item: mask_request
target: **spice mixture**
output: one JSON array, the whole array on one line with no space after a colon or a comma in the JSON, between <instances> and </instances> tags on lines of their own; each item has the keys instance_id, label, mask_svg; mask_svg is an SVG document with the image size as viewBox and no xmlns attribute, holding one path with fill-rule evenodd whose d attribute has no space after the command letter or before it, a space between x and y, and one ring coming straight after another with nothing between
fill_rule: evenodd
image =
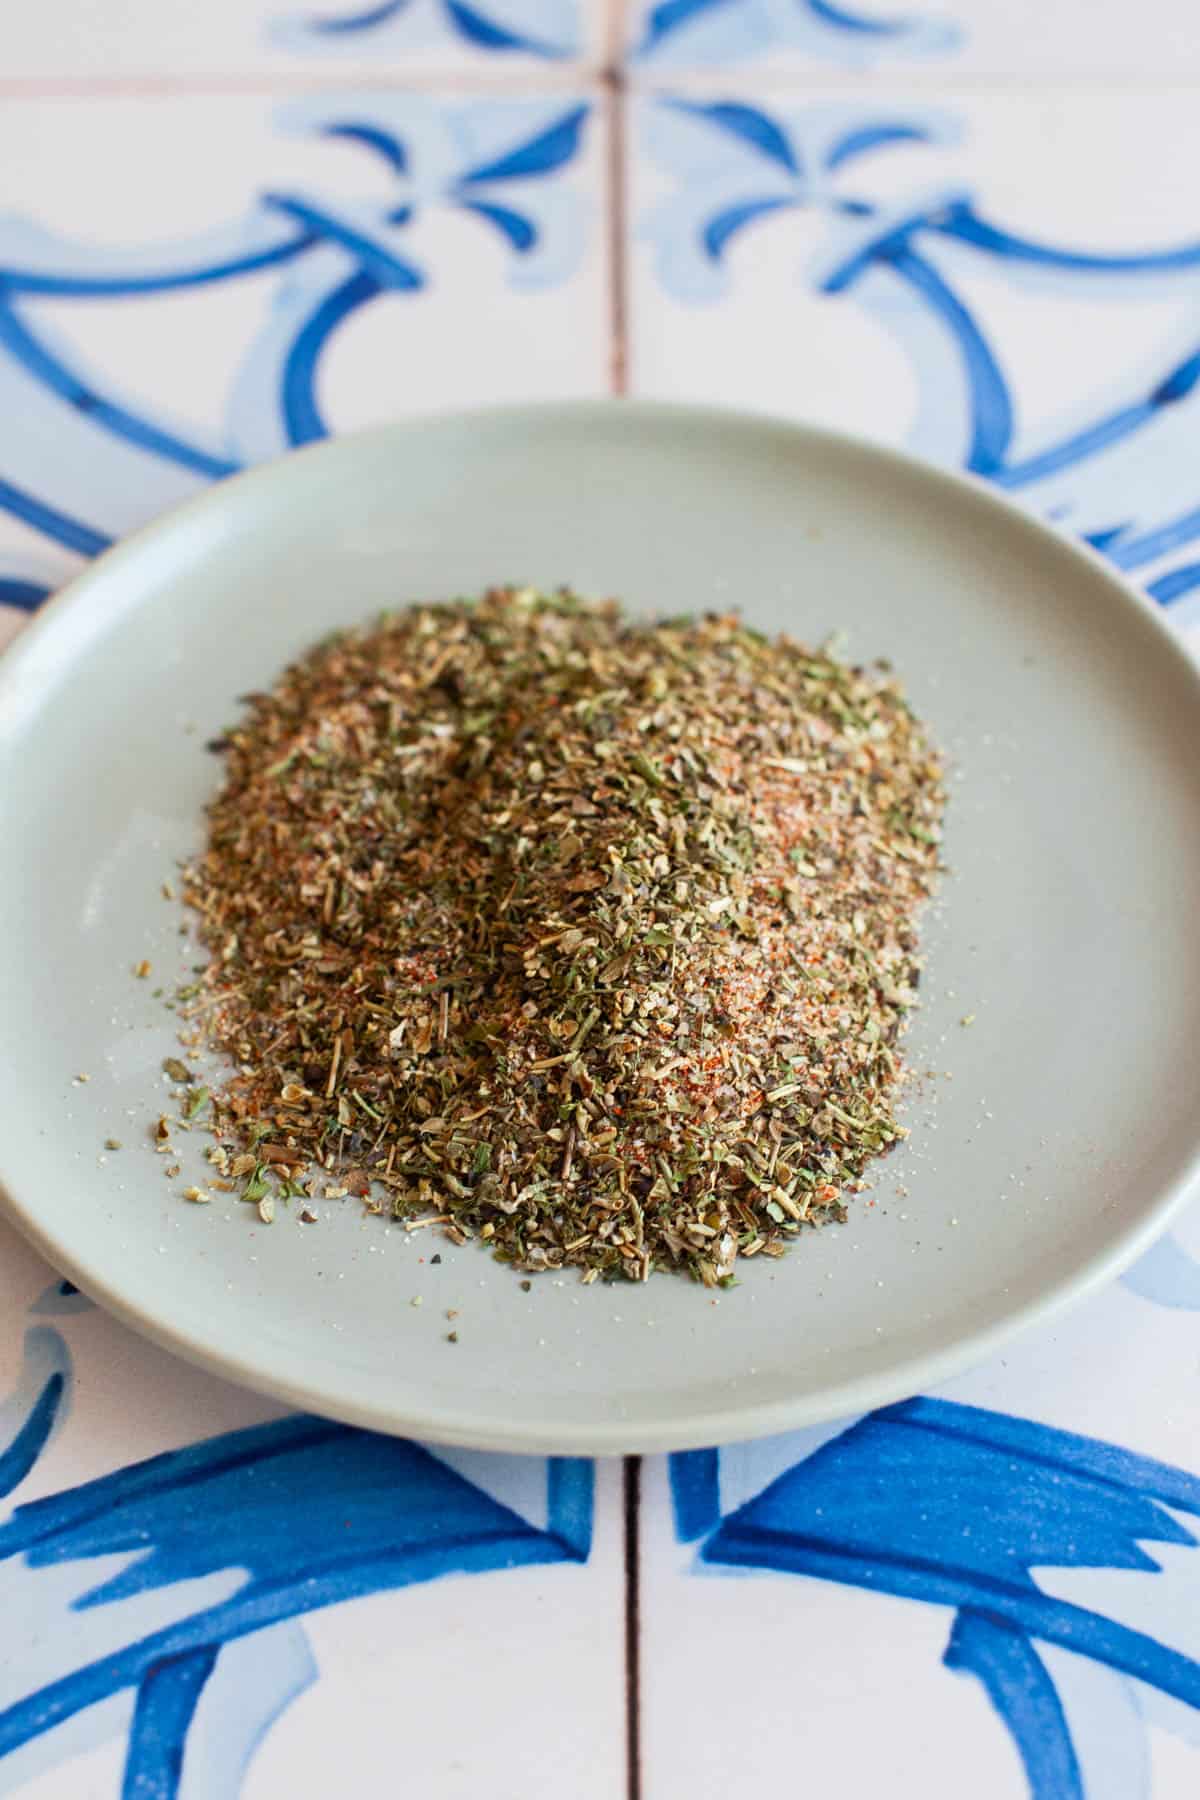
<instances>
[{"instance_id":1,"label":"spice mixture","mask_svg":"<svg viewBox=\"0 0 1200 1800\"><path fill-rule=\"evenodd\" d=\"M235 1066L201 1105L218 1142L208 1157L270 1219L276 1199L360 1194L371 1209L441 1225L453 1240L481 1239L523 1272L578 1266L585 1280L679 1268L710 1285L730 1281L739 1256L777 1255L802 1228L840 1217L867 1164L904 1135L891 1109L901 1071L896 1041L917 982L915 911L932 890L944 796L939 763L891 676L758 634L731 616L644 623L570 595L500 590L478 601L420 607L326 641L247 702L248 717L218 742L228 776L209 812L209 847L185 872L184 891L212 960L183 998L187 1042L219 1048Z\"/></svg>"}]
</instances>

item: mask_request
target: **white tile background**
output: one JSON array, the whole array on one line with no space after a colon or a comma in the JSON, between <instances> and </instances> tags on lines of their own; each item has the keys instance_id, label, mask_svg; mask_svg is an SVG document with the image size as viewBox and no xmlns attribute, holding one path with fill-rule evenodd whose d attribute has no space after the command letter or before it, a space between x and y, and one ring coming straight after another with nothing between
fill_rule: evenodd
<instances>
[{"instance_id":1,"label":"white tile background","mask_svg":"<svg viewBox=\"0 0 1200 1800\"><path fill-rule=\"evenodd\" d=\"M908 442L918 412L919 376L887 330L852 300L813 291L829 218L813 205L750 226L728 254L724 292L700 305L664 285L650 233L675 181L652 154L648 121L669 92L795 114L814 104L941 113L957 127L955 142L897 148L838 177L877 205L944 183L976 195L988 218L1034 238L1121 253L1200 239L1200 25L1190 0L954 0L906 12L957 28L894 41L825 26L803 0L724 0L621 67L612 50L643 41L650 6L511 0L489 16L575 53L557 58L466 43L445 5L417 0L385 30L333 39L276 26L304 8L229 0L193 7L142 0L45 0L0 16L0 267L6 222L17 216L78 244L151 245L227 222L272 188L382 205L389 181L353 148L281 130L279 110L299 93L414 90L442 109L489 97L587 96L594 114L569 177L583 253L568 278L533 293L512 286L512 257L482 223L445 204L424 207L404 243L429 285L376 303L338 341L323 373L322 406L335 429L448 404L607 391L730 401ZM243 1789L246 1796L415 1793L492 1800L603 1796L679 1800L699 1794L1013 1800L1034 1790L980 1685L942 1669L948 1611L825 1582L697 1571L696 1548L674 1540L666 1459L647 1459L635 1531L623 1511L621 1467L598 1466L595 1539L588 1563L447 1579L316 1614L305 1627L321 1678L267 1733ZM950 1398L1087 1435L1200 1470L1200 1314L1118 1289L946 1392ZM1051 296L981 265L961 277L1014 385L1021 443L1147 366L1197 318L1196 286ZM261 1403L174 1363L95 1312L58 1320L78 1370L71 1419L14 1497L19 1502L269 1415ZM273 300L273 276L233 286L122 304L38 303L37 314L122 396L219 436L235 368ZM1147 1721L1131 1750L1114 1705L1111 1738L1081 1746L1086 1800L1189 1800L1200 1788L1200 1713ZM1185 1547L1162 1553L1163 1571L1045 1576L1048 1590L1082 1581L1094 1605L1199 1658L1200 1591ZM0 1230L0 1394L17 1371L28 1309L52 1273ZM121 1792L121 1736L20 1780L15 1792L48 1800ZM81 560L0 512L0 571L62 581ZM1183 411L1169 453L1154 439L1138 480L1186 495L1200 440ZM748 1495L805 1452L800 1441L729 1456L722 1482ZM0 1675L16 1686L36 1628L14 1608L0 1614ZM627 1654L639 1650L639 1772L627 1783ZM16 419L0 419L0 478L29 453ZM155 508L134 484L117 495L115 528L129 529ZM1180 1254L1200 1258L1200 1214L1178 1232ZM183 1800L219 1800L190 1781L185 1759ZM860 18L888 17L881 0L861 0ZM641 1573L631 1589L624 1561L636 1547ZM1089 1673L1054 1667L1066 1690ZM21 619L0 609L0 641ZM329 16L361 9L325 0Z\"/></svg>"},{"instance_id":2,"label":"white tile background","mask_svg":"<svg viewBox=\"0 0 1200 1800\"><path fill-rule=\"evenodd\" d=\"M375 10L368 0L277 0L205 0L205 5L164 4L162 0L45 0L9 35L2 80L50 85L150 80L173 76L205 84L261 84L264 77L287 80L387 74L441 78L552 75L560 65L598 62L610 28L605 13L578 0L515 0L481 11L514 34L544 44L547 54L516 48L489 51L454 31L441 0L411 0L377 31L320 33L310 22L353 18Z\"/></svg>"}]
</instances>

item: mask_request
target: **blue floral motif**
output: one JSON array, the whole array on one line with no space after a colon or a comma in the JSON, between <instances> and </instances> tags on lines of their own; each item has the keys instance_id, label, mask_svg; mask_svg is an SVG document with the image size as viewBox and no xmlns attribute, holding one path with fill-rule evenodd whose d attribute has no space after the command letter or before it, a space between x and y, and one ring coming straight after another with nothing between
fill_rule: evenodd
<instances>
[{"instance_id":1,"label":"blue floral motif","mask_svg":"<svg viewBox=\"0 0 1200 1800\"><path fill-rule=\"evenodd\" d=\"M860 163L893 144L948 145L959 141L958 126L937 108L902 108L865 115L859 106L817 103L785 114L743 101L706 101L665 98L647 108L643 133L649 157L671 175L675 189L640 224L640 233L655 246L659 277L666 289L680 299L695 302L715 300L728 293L731 283L729 251L750 228L768 219L810 208L822 217L829 239L828 259L837 264L859 251L865 220L900 224L915 208L935 208L957 197L944 189L922 193L894 209L864 193Z\"/></svg>"},{"instance_id":2,"label":"blue floral motif","mask_svg":"<svg viewBox=\"0 0 1200 1800\"><path fill-rule=\"evenodd\" d=\"M334 6L277 19L270 28L271 40L282 49L305 54L400 54L441 42L460 45L488 54L522 54L543 59L563 59L581 50L580 0L382 0L379 4Z\"/></svg>"},{"instance_id":3,"label":"blue floral motif","mask_svg":"<svg viewBox=\"0 0 1200 1800\"><path fill-rule=\"evenodd\" d=\"M808 1576L947 1608L951 1619L944 1664L977 1680L1006 1725L1023 1763L1033 1800L1076 1800L1110 1794L1133 1800L1147 1792L1145 1726L1153 1720L1195 1742L1200 1701L1200 1576L1171 1562L1169 1576L1144 1544L1195 1550L1198 1537L1182 1519L1200 1516L1200 1478L1096 1440L1009 1415L921 1397L851 1423L743 1452L684 1453L670 1459L677 1533L682 1541L699 1541L699 1561L707 1568ZM1155 1587L1129 1604L1137 1624L1114 1617L1108 1601L1090 1605L1078 1597L1087 1570L1124 1570ZM1057 1598L1052 1589L1070 1574L1074 1599Z\"/></svg>"},{"instance_id":4,"label":"blue floral motif","mask_svg":"<svg viewBox=\"0 0 1200 1800\"><path fill-rule=\"evenodd\" d=\"M593 1471L583 1460L456 1456L306 1416L292 1416L199 1442L15 1507L0 1529L0 1589L6 1618L21 1621L21 1653L0 1671L0 1786L6 1790L70 1755L121 1734L127 1739L123 1794L172 1800L185 1768L203 1775L191 1790L232 1795L271 1721L316 1678L301 1619L319 1608L445 1576L587 1561L591 1544ZM28 1331L23 1376L0 1414L0 1499L27 1478L68 1413L71 1357L55 1328L39 1324ZM34 1310L58 1312L75 1298L56 1282Z\"/></svg>"},{"instance_id":5,"label":"blue floral motif","mask_svg":"<svg viewBox=\"0 0 1200 1800\"><path fill-rule=\"evenodd\" d=\"M888 56L920 57L947 53L957 48L963 36L958 26L941 18L880 13L874 4L843 4L828 0L653 0L645 8L633 49L634 58L665 66L680 65L720 67L739 60L789 49L849 66L865 66Z\"/></svg>"},{"instance_id":6,"label":"blue floral motif","mask_svg":"<svg viewBox=\"0 0 1200 1800\"><path fill-rule=\"evenodd\" d=\"M1168 606L1186 602L1200 611L1200 514L1194 468L1200 421L1200 334L1186 320L1150 368L1126 374L1117 367L1098 370L1074 412L1026 444L1000 344L965 296L981 270L1045 296L1110 307L1178 296L1192 318L1200 292L1200 241L1126 254L1103 254L1034 240L989 220L970 191L948 183L882 199L870 180L878 157L900 146L947 147L957 140L954 122L926 109L883 110L816 105L785 113L741 102L664 99L651 107L646 129L649 153L674 179L675 191L644 221L665 287L686 302L706 300L727 290L731 247L743 237L803 208L820 216L825 239L804 275L811 289L833 301L861 306L901 341L915 365L922 405L911 448L987 477L1100 549L1122 570L1142 575L1152 596Z\"/></svg>"},{"instance_id":7,"label":"blue floral motif","mask_svg":"<svg viewBox=\"0 0 1200 1800\"><path fill-rule=\"evenodd\" d=\"M452 207L473 218L506 246L513 286L532 290L565 280L581 252L587 223L566 174L579 155L590 108L565 98L438 104L421 96L359 93L294 101L278 113L280 128L320 140L350 144L386 176L387 199L355 201L298 190L261 191L244 217L191 238L141 249L115 250L61 240L20 219L0 220L0 417L22 419L22 430L7 437L0 466L0 505L53 544L87 557L131 525L253 461L324 435L328 429L319 394L322 360L345 323L382 295L416 294L431 280L407 247L413 223L428 208ZM88 371L66 336L40 316L42 300L84 306L223 285L266 273L275 280L272 301L232 380L224 431L215 435L123 398L107 373ZM51 584L35 563L8 558L0 577L0 602L34 606Z\"/></svg>"}]
</instances>

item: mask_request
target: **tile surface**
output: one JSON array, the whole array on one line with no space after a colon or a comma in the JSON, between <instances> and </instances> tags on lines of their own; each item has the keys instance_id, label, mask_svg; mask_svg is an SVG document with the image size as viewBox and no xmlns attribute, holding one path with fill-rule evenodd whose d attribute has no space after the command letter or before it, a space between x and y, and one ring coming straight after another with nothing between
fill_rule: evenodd
<instances>
[{"instance_id":1,"label":"tile surface","mask_svg":"<svg viewBox=\"0 0 1200 1800\"><path fill-rule=\"evenodd\" d=\"M14 552L11 579L35 579L43 556L49 576L223 474L323 433L447 404L603 392L609 377L607 247L602 227L605 116L589 93L509 94L485 100L356 90L282 99L208 95L13 99L0 111L0 374L6 410L23 424L4 444L2 478L14 498L0 516L0 546ZM90 181L78 181L79 143L89 145ZM151 151L162 179L150 185L140 177ZM95 194L113 196L97 219Z\"/></svg>"},{"instance_id":2,"label":"tile surface","mask_svg":"<svg viewBox=\"0 0 1200 1800\"><path fill-rule=\"evenodd\" d=\"M1194 466L1200 442L1195 322L1200 286L1200 245L1188 173L1200 146L1194 96L1137 89L1102 95L1053 89L997 95L890 93L885 102L846 87L817 97L797 90L725 97L693 91L639 98L634 107L631 381L636 392L746 404L860 432L990 477L1045 517L1106 547L1121 567L1155 583L1189 563L1196 532Z\"/></svg>"},{"instance_id":3,"label":"tile surface","mask_svg":"<svg viewBox=\"0 0 1200 1800\"><path fill-rule=\"evenodd\" d=\"M19 25L8 29L2 80L50 86L99 81L109 83L182 78L194 83L252 82L271 75L457 76L467 79L485 72L521 76L595 59L606 21L582 0L380 0L329 0L310 6L279 0L206 0L204 5L165 5L156 0L51 0L25 11Z\"/></svg>"},{"instance_id":4,"label":"tile surface","mask_svg":"<svg viewBox=\"0 0 1200 1800\"><path fill-rule=\"evenodd\" d=\"M822 0L410 0L400 5L48 0L8 11L0 39L0 644L96 550L226 472L329 432L435 407L610 391L710 400L846 427L977 473L1106 553L1200 642L1200 107L1200 35L1188 0L954 0L901 7ZM931 1800L1191 1800L1200 1778L1200 1217L1195 1210L1124 1279L1071 1317L939 1392L810 1434L627 1466L448 1455L286 1416L149 1348L73 1293L0 1226L0 1789L33 1800L420 1793L501 1800L626 1795L631 1800L888 1792Z\"/></svg>"},{"instance_id":5,"label":"tile surface","mask_svg":"<svg viewBox=\"0 0 1200 1800\"><path fill-rule=\"evenodd\" d=\"M873 79L877 88L915 74L930 85L959 76L1030 83L1046 78L1111 82L1148 77L1169 83L1200 74L1200 45L1188 7L1177 0L1153 0L1135 9L1122 0L1059 0L1048 7L1035 0L973 0L895 8L869 0L847 6L812 0L638 0L629 10L625 39L630 67L640 79L703 70L718 72L734 68L769 84L778 75L824 76L849 71Z\"/></svg>"}]
</instances>

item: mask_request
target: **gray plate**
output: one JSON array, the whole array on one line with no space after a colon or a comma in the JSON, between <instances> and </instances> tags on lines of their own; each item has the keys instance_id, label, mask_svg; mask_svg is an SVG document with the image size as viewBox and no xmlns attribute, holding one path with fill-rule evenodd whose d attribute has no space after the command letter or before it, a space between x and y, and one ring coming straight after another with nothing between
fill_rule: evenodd
<instances>
[{"instance_id":1,"label":"gray plate","mask_svg":"<svg viewBox=\"0 0 1200 1800\"><path fill-rule=\"evenodd\" d=\"M884 1402L936 1381L1110 1276L1148 1244L1180 1199L1197 1157L1195 1047L1200 1038L1200 682L1151 609L1099 564L975 485L827 434L715 413L630 404L517 410L415 423L313 449L224 485L106 556L50 606L0 666L0 834L8 852L0 900L0 990L8 1056L0 1108L0 1168L9 1216L60 1269L139 1331L234 1380L354 1422L423 1438L520 1450L606 1452L697 1445L783 1429ZM782 1262L756 1261L720 1300L677 1279L608 1288L542 1277L528 1294L484 1253L362 1217L355 1201L323 1204L314 1227L284 1215L267 1229L238 1201L189 1207L178 1191L202 1173L199 1139L182 1178L169 1182L147 1141L173 1039L150 988L182 968L178 910L159 895L176 857L197 844L202 803L219 773L203 744L235 714L234 700L331 627L413 599L473 591L505 579L620 595L634 608L671 612L741 606L753 624L815 640L843 631L852 657L890 656L954 764L947 853L953 872L927 925L928 966L909 1055L932 1075L907 1108L912 1136L842 1227L807 1236ZM155 965L150 982L130 975L143 955Z\"/></svg>"}]
</instances>

